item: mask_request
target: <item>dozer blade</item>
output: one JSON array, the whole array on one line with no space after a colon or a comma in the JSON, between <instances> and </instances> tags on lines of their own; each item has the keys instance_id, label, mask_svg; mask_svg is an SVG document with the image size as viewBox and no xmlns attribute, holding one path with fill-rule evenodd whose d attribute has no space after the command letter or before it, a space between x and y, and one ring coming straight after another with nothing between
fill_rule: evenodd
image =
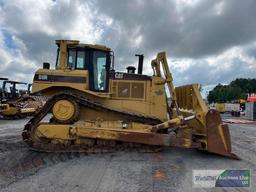
<instances>
[{"instance_id":1,"label":"dozer blade","mask_svg":"<svg viewBox=\"0 0 256 192\"><path fill-rule=\"evenodd\" d=\"M194 114L195 118L185 123L193 129L193 135L195 142L199 143L199 150L206 150L210 152L232 158L239 159L239 157L231 152L231 141L230 136L229 129L227 124L223 124L221 118L220 114L215 110L209 110L202 97L199 90L199 86L196 84L184 85L186 86L176 87L175 89L177 96L177 102L181 113L185 118Z\"/></svg>"},{"instance_id":2,"label":"dozer blade","mask_svg":"<svg viewBox=\"0 0 256 192\"><path fill-rule=\"evenodd\" d=\"M218 154L236 159L241 159L236 155L232 153L231 152L231 142L230 137L229 128L227 124L223 124L219 113L215 110L209 110L207 114L206 115L207 138L208 150L210 152Z\"/></svg>"}]
</instances>

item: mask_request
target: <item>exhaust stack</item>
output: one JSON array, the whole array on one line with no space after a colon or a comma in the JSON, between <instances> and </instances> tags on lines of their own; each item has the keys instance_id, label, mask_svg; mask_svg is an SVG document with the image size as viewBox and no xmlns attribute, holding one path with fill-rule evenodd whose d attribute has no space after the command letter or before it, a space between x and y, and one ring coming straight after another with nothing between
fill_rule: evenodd
<instances>
[{"instance_id":1,"label":"exhaust stack","mask_svg":"<svg viewBox=\"0 0 256 192\"><path fill-rule=\"evenodd\" d=\"M138 74L142 74L143 69L143 65L144 55L142 54L138 54L134 55L139 57L138 64Z\"/></svg>"}]
</instances>

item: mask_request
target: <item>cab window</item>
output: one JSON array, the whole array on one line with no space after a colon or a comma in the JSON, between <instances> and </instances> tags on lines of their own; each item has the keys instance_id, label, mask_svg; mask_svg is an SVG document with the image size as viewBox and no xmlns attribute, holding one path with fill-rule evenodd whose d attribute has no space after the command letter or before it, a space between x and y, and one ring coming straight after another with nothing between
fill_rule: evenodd
<instances>
[{"instance_id":1,"label":"cab window","mask_svg":"<svg viewBox=\"0 0 256 192\"><path fill-rule=\"evenodd\" d=\"M57 67L59 65L60 57L60 49L58 47L57 51L56 64Z\"/></svg>"},{"instance_id":2,"label":"cab window","mask_svg":"<svg viewBox=\"0 0 256 192\"><path fill-rule=\"evenodd\" d=\"M70 49L68 50L67 67L74 69L80 69L82 70L87 68L86 64L87 62L88 57L87 59L88 52L86 50L82 50Z\"/></svg>"},{"instance_id":3,"label":"cab window","mask_svg":"<svg viewBox=\"0 0 256 192\"><path fill-rule=\"evenodd\" d=\"M106 53L101 51L94 51L93 54L93 74L94 80L93 78L94 86L94 90L99 91L104 91L107 89L106 84L107 79L106 64L107 56L106 58Z\"/></svg>"},{"instance_id":4,"label":"cab window","mask_svg":"<svg viewBox=\"0 0 256 192\"><path fill-rule=\"evenodd\" d=\"M85 52L83 51L77 51L77 59L76 68L79 69L85 69Z\"/></svg>"},{"instance_id":5,"label":"cab window","mask_svg":"<svg viewBox=\"0 0 256 192\"><path fill-rule=\"evenodd\" d=\"M76 50L69 50L68 55L68 59L67 66L71 68L75 68L76 56Z\"/></svg>"}]
</instances>

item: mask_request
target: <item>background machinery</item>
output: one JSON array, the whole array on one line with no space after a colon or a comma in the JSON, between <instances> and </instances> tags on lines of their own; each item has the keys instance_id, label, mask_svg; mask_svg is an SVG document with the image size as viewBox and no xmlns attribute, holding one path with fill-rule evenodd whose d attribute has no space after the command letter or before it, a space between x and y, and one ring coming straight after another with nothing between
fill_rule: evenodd
<instances>
[{"instance_id":1,"label":"background machinery","mask_svg":"<svg viewBox=\"0 0 256 192\"><path fill-rule=\"evenodd\" d=\"M4 97L5 91L3 90L3 86L1 86L0 89L0 104L1 104ZM0 77L0 84L3 84L3 81L5 81L9 79L7 78Z\"/></svg>"},{"instance_id":2,"label":"background machinery","mask_svg":"<svg viewBox=\"0 0 256 192\"><path fill-rule=\"evenodd\" d=\"M6 78L2 78L0 79L4 80L2 83L1 93L0 114L0 115L6 119L14 119L26 117L27 115L31 115L35 113L37 111L43 106L44 102L41 98L42 97L35 96L31 96L30 94L30 90L31 84L28 84L24 82L13 81L9 80ZM18 86L22 86L22 88L18 88Z\"/></svg>"},{"instance_id":3,"label":"background machinery","mask_svg":"<svg viewBox=\"0 0 256 192\"><path fill-rule=\"evenodd\" d=\"M77 41L67 40L57 40L56 43L58 47L56 64L55 69L50 69L50 63L44 63L43 69L36 70L32 87L32 93L39 93L50 97L42 109L28 122L22 133L23 139L31 148L41 151L55 152L60 151L74 151L97 152L111 151L119 149L135 148L139 150L156 150L163 146L171 146L200 149L232 158L239 158L231 152L231 146L229 130L227 125L222 123L221 117L217 111L208 109L201 96L197 84L191 84L175 88L166 57L165 52L158 53L156 58L151 63L154 75L150 76L142 74L143 64L143 55L139 55L138 74L135 74L135 67L127 67L127 73L114 71L114 55L110 48L100 45L81 44ZM52 117L49 122L42 121L47 114L52 112ZM167 101L167 95L171 97L171 105Z\"/></svg>"}]
</instances>

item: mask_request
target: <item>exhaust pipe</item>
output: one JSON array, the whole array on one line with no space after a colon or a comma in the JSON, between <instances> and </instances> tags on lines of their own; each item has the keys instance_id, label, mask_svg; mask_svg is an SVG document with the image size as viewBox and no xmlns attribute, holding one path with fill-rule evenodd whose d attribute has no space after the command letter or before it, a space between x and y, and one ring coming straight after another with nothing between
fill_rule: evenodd
<instances>
[{"instance_id":1,"label":"exhaust pipe","mask_svg":"<svg viewBox=\"0 0 256 192\"><path fill-rule=\"evenodd\" d=\"M50 69L50 63L44 62L43 65L43 69Z\"/></svg>"},{"instance_id":2,"label":"exhaust pipe","mask_svg":"<svg viewBox=\"0 0 256 192\"><path fill-rule=\"evenodd\" d=\"M143 68L143 63L144 55L142 54L138 54L134 55L139 57L138 64L138 74L142 74Z\"/></svg>"}]
</instances>

